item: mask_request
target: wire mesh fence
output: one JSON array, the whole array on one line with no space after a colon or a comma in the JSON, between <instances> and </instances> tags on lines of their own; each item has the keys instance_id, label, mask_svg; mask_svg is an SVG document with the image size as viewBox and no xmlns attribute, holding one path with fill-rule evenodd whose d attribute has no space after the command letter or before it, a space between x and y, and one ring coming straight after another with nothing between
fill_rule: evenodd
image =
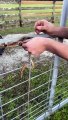
<instances>
[{"instance_id":1,"label":"wire mesh fence","mask_svg":"<svg viewBox=\"0 0 68 120\"><path fill-rule=\"evenodd\" d=\"M61 60L61 63L59 67L59 71L58 78L57 82L55 95L54 100L54 102L55 100L54 105L62 101L68 97L68 92L67 94L68 88L68 69L67 65L68 67L68 62L66 61L63 62L63 60ZM65 70L65 71L64 72L64 70ZM57 90L58 90L58 91L57 92Z\"/></svg>"},{"instance_id":2,"label":"wire mesh fence","mask_svg":"<svg viewBox=\"0 0 68 120\"><path fill-rule=\"evenodd\" d=\"M21 2L21 6L19 6L19 4L14 0L9 1L3 0L2 2L1 0L0 7L0 29L3 29L15 27L19 27L20 25L20 16L21 18L22 26L27 26L29 27L31 23L33 25L35 21L37 21L39 19L45 19L45 18L50 21L53 21L53 18L55 22L56 20L56 24L58 24L60 20L62 4L62 0L61 2L56 1L54 8L53 6L53 2L51 1L47 2L49 1L32 1L34 2L30 1L23 1ZM20 9L21 11L18 10Z\"/></svg>"},{"instance_id":3,"label":"wire mesh fence","mask_svg":"<svg viewBox=\"0 0 68 120\"><path fill-rule=\"evenodd\" d=\"M0 75L0 119L3 120L42 120L47 117L54 112L65 105L67 102L68 104L68 61L66 61L60 58L60 61L55 55L51 55L50 57L50 53L48 53L49 55L47 56L45 55L37 59L33 58L29 55L28 66L25 63L20 69L19 67L15 69L8 72L2 73ZM31 60L32 58L34 62L32 64L32 60Z\"/></svg>"},{"instance_id":4,"label":"wire mesh fence","mask_svg":"<svg viewBox=\"0 0 68 120\"><path fill-rule=\"evenodd\" d=\"M34 65L35 63L34 68L32 68L31 61L31 57L29 56L28 64L28 68L24 69L25 70L23 72L21 68L18 68L12 71L6 73L0 74L0 119L3 120L33 120L37 118L42 114L49 110L49 104L51 88L52 80L52 75L54 67L54 55L50 56L52 57L47 57L42 55L42 57L35 59L33 57ZM61 59L60 62L58 75L57 79L57 83L55 89L54 102L53 106L55 106L59 103L60 103L68 97L68 62L64 60ZM22 73L20 72L21 69ZM56 65L56 67L55 70L57 67ZM24 68L24 66L22 67ZM52 87L54 87L53 85ZM22 74L22 77L21 75Z\"/></svg>"}]
</instances>

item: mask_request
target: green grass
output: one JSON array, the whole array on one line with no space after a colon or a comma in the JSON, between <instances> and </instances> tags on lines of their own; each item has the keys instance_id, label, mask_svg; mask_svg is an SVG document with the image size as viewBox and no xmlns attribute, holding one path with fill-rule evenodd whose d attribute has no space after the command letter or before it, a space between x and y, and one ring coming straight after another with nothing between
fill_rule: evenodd
<instances>
[{"instance_id":1,"label":"green grass","mask_svg":"<svg viewBox=\"0 0 68 120\"><path fill-rule=\"evenodd\" d=\"M52 115L51 115L49 119L45 119L48 120L68 120L68 104L66 105L62 108L56 112Z\"/></svg>"},{"instance_id":2,"label":"green grass","mask_svg":"<svg viewBox=\"0 0 68 120\"><path fill-rule=\"evenodd\" d=\"M34 23L21 27L16 27L12 28L14 29L10 28L6 30L0 30L0 34L3 35L11 34L22 33L26 33L34 31Z\"/></svg>"},{"instance_id":3,"label":"green grass","mask_svg":"<svg viewBox=\"0 0 68 120\"><path fill-rule=\"evenodd\" d=\"M32 10L21 10L22 18L22 20L27 19L25 20L32 19L38 19L36 18L41 19L43 19L48 16L45 14L48 14L49 18L52 14L53 10L50 8L49 10L49 7L52 7L52 3L51 5L49 4L50 5L46 4L48 5L44 4L22 4L22 7L27 7L25 8L30 7L48 7L48 8L44 10L45 9L40 9L36 10L38 9ZM0 22L2 23L2 20L5 24L6 22L7 20L8 22L14 20L18 20L19 18L18 13L19 15L19 11L17 10L10 10L6 11L8 10L2 10L4 11L0 10L0 15L5 15L3 14L7 15L6 14L11 16L5 16L0 18ZM10 8L8 7L13 8L17 8L18 6L18 4L0 4L0 8ZM55 11L60 13L61 11L61 6L62 5L57 5L59 8L60 6L60 8L56 9L57 10ZM14 31L14 29L12 33L14 32L17 30ZM14 17L13 15L14 13ZM10 27L10 24L9 25Z\"/></svg>"},{"instance_id":4,"label":"green grass","mask_svg":"<svg viewBox=\"0 0 68 120\"><path fill-rule=\"evenodd\" d=\"M19 6L18 4L0 4L0 8L15 8Z\"/></svg>"},{"instance_id":5,"label":"green grass","mask_svg":"<svg viewBox=\"0 0 68 120\"><path fill-rule=\"evenodd\" d=\"M54 10L47 8L49 9L47 9L43 10L45 9L39 10L23 10L21 11L22 15L22 21L24 19L28 20L29 19L37 19L35 18L41 19L45 19L46 16L44 15L47 13L49 13L48 16L50 17L50 12L52 16L52 11ZM33 26L29 24L28 26L30 27L28 27L26 26L22 28L18 27L20 28L15 28L15 26L13 30L9 28L8 28L7 32L6 30L2 30L1 29L0 34L4 35L5 34L14 33L18 33L19 31L19 33L23 32L27 31L25 32L29 31L30 32L33 28ZM2 15L6 14L11 15L16 14L16 16L11 16L3 18L0 19L0 22L5 21L18 20L19 18L18 13L19 15L19 11L18 10L14 10L10 11L11 10L8 11L4 10L6 11L1 11L0 9L0 15ZM27 7L25 8L30 7L52 7L52 3L51 5L45 4L22 4L22 7ZM16 4L0 4L0 8L10 8L8 7L13 8L17 8L18 6L17 2ZM61 9L56 9L56 12L61 12ZM60 7L62 6L58 4L57 6ZM39 17L38 15L39 13Z\"/></svg>"},{"instance_id":6,"label":"green grass","mask_svg":"<svg viewBox=\"0 0 68 120\"><path fill-rule=\"evenodd\" d=\"M47 7L45 6L50 7L53 5L51 5L39 4L22 4L21 7ZM19 6L18 4L0 4L0 8L10 8L8 7L12 8L15 8Z\"/></svg>"},{"instance_id":7,"label":"green grass","mask_svg":"<svg viewBox=\"0 0 68 120\"><path fill-rule=\"evenodd\" d=\"M52 7L54 5L50 4L52 5L42 4L22 4L21 7ZM8 7L12 8L15 8L19 6L18 4L0 4L0 8L10 8ZM61 7L61 5L57 5L55 6Z\"/></svg>"},{"instance_id":8,"label":"green grass","mask_svg":"<svg viewBox=\"0 0 68 120\"><path fill-rule=\"evenodd\" d=\"M43 10L22 10L21 12L22 14L29 13L27 14L31 13L35 14L44 13L42 14L46 13L49 13L54 11L52 9L46 9L48 10L41 9ZM8 15L12 14L10 15L14 14L18 14L20 12L18 10L8 11L4 10L6 11L0 11L0 14L10 14ZM55 9L55 12L61 12L61 9L57 9L56 11Z\"/></svg>"},{"instance_id":9,"label":"green grass","mask_svg":"<svg viewBox=\"0 0 68 120\"><path fill-rule=\"evenodd\" d=\"M8 27L8 29L5 29L3 30L4 29L0 30L0 34L3 35L12 34L25 33L31 32L34 31L34 26L35 22L31 23L29 23L24 25L21 27L14 27L12 28ZM59 23L55 23L56 26L59 26ZM40 19L42 19L41 15L39 18ZM42 18L45 19L45 16ZM24 18L24 19L28 19L26 18L28 17ZM35 17L34 16L34 18L35 18ZM11 19L12 19L12 18L11 17ZM17 17L17 19L18 19L18 18ZM31 19L32 19L32 18L31 17Z\"/></svg>"},{"instance_id":10,"label":"green grass","mask_svg":"<svg viewBox=\"0 0 68 120\"><path fill-rule=\"evenodd\" d=\"M34 31L34 23L29 24L24 26L23 24L23 27L19 27L9 28L6 30L0 30L0 34L5 35L9 34L22 33L26 33ZM68 105L67 105L61 109L53 114L54 115L50 115L52 116L48 119L46 120L67 120L68 118ZM43 13L49 12L53 12L49 9L47 10L28 10L30 11L26 10L24 10L23 9L22 14L29 13L33 13L37 14L41 12L41 13L45 12ZM9 6L12 8L18 7L18 4L3 4L5 5L1 4L0 3L0 8L9 8ZM36 7L36 4L34 5L35 4L31 5L23 5L22 3L22 7ZM15 108L16 103L12 104L9 106L9 108L10 110ZM5 14L3 13L8 14L10 14L10 11L4 11L6 12L0 11L0 14ZM11 11L11 15L12 14L16 13L17 15L18 11ZM33 82L32 84L35 85L35 88L37 84L35 84L39 82L36 80L36 83ZM48 6L48 7L51 5L42 5L41 3L41 7ZM9 81L9 86L10 84L11 81L11 84L13 84L11 80L12 79L7 80ZM35 70L34 72L33 70L33 75L37 73L37 70ZM43 76L40 81L42 84L41 80L44 79L44 76ZM60 88L58 87L56 91L59 91ZM40 4L38 4L37 7L40 7ZM13 95L13 93L11 94L9 93L8 97L9 95ZM58 12L62 10L59 10L61 9L57 10ZM39 18L43 19L42 18L41 15ZM25 20L27 18L25 15ZM8 20L12 18L7 18ZM60 6L59 4L58 6ZM16 19L15 17L14 19ZM29 17L30 19L30 16ZM13 81L14 83L14 80ZM19 80L18 81L19 83ZM2 88L3 90L3 87ZM7 94L6 95L7 97ZM6 109L7 111L7 108Z\"/></svg>"},{"instance_id":11,"label":"green grass","mask_svg":"<svg viewBox=\"0 0 68 120\"><path fill-rule=\"evenodd\" d=\"M22 4L21 7L51 7L52 5L40 4ZM10 8L8 7L12 8L15 8L19 6L18 4L0 4L0 8Z\"/></svg>"},{"instance_id":12,"label":"green grass","mask_svg":"<svg viewBox=\"0 0 68 120\"><path fill-rule=\"evenodd\" d=\"M36 23L32 22L34 23L31 23L24 25L21 27L7 28L9 29L0 30L0 34L2 35L13 34L24 33L28 33L34 31L34 24ZM57 23L54 25L59 26L59 24ZM43 19L41 17L38 19Z\"/></svg>"},{"instance_id":13,"label":"green grass","mask_svg":"<svg viewBox=\"0 0 68 120\"><path fill-rule=\"evenodd\" d=\"M34 89L35 89L35 90L30 93L30 100L39 95L43 93L48 90L48 84L50 83L46 84L44 83L48 82L49 77L50 73L49 71L48 73L44 74L33 79L32 78L30 82L31 90ZM15 73L11 73L5 76L3 77L5 78L0 78L0 91L1 91L13 86L14 85L18 84L20 81L20 83L25 81L28 79L28 71L30 70L26 69L25 70L23 75L21 79L20 76L20 71L16 71ZM35 117L38 117L39 115L44 113L47 109L45 110L42 110L44 106L41 108L40 107L45 104L45 103L49 101L44 99L48 98L47 97L47 94L45 94L36 99L29 103L31 104L29 104L30 110L30 117L32 117L32 119L29 120L34 120L34 118ZM22 83L22 84L16 87L11 90L4 92L6 93L2 95L2 104L6 103L10 100L14 99L15 98L19 95L21 95L27 92L28 90L28 81L24 84ZM44 71L48 71L49 70L52 63L51 62L50 63L51 59L47 60L47 58L41 62L35 64L35 68L33 70L32 68L31 75L33 77L37 75L40 74ZM68 120L68 105L64 106L61 110L59 110L52 115L51 116L48 120ZM27 102L27 96L25 96L9 104L4 107L4 113L5 113L16 108L18 106L19 106L24 103ZM16 116L21 112L22 112L22 109L17 110L19 111L14 111L11 113L7 115L5 119L8 120L9 120ZM57 82L60 82L56 84L59 84L61 82L63 85L62 81L66 80L68 78L68 73L66 76L66 73L63 77L61 76L58 80ZM67 69L64 69L64 65L63 64L60 68L61 73L62 72L66 70L67 72ZM23 111L27 110L28 109L28 105L26 104L27 105L23 107ZM63 90L67 85L66 82L63 86ZM44 84L45 84L44 86L40 87L37 89L34 88L36 88L41 85ZM60 86L57 90L58 93L60 89L62 90ZM33 115L37 113L38 111L39 113L38 114L33 117ZM40 103L41 101L45 100L43 103ZM24 119L22 120L28 120L28 118ZM20 118L15 119L18 120L20 120ZM67 91L67 90L68 89L64 90ZM24 113L23 117L25 115ZM39 111L41 110L43 111L40 111L42 112ZM65 77L66 79L64 79ZM38 104L39 102L40 104ZM35 108L34 106L35 104ZM38 107L39 109L37 109ZM63 91L62 92L63 94ZM61 96L61 93L60 94Z\"/></svg>"}]
</instances>

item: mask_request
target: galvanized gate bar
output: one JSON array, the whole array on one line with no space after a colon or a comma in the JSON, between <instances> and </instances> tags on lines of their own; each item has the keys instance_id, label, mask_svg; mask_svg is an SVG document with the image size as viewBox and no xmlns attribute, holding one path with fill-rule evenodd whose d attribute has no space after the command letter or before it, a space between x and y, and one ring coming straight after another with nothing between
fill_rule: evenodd
<instances>
[{"instance_id":1,"label":"galvanized gate bar","mask_svg":"<svg viewBox=\"0 0 68 120\"><path fill-rule=\"evenodd\" d=\"M68 98L66 99L59 104L58 104L52 108L52 113L53 113L61 108L68 103ZM41 116L36 119L37 120L44 120L44 118L46 118L50 116L51 115L50 112L47 112L41 115Z\"/></svg>"},{"instance_id":2,"label":"galvanized gate bar","mask_svg":"<svg viewBox=\"0 0 68 120\"><path fill-rule=\"evenodd\" d=\"M36 119L37 120L45 120L43 119L49 116L54 112L65 105L66 104L68 103L68 99L65 100L53 108L54 99L55 89L57 80L58 72L58 68L60 60L61 59L57 56L55 56L54 65L53 75L52 78L52 82L50 95L49 106L49 110ZM61 15L60 26L65 26L66 24L67 17L68 13L68 1L66 0L63 1L63 6ZM60 108L59 106L60 104Z\"/></svg>"},{"instance_id":3,"label":"galvanized gate bar","mask_svg":"<svg viewBox=\"0 0 68 120\"><path fill-rule=\"evenodd\" d=\"M45 70L41 69L43 70L39 73L33 75L31 69L31 57L29 54L29 60L28 64L29 68L29 74L26 79L17 79L22 81L14 83L13 81L13 85L9 85L8 87L4 87L3 90L1 88L0 95L0 119L2 120L6 119L17 120L15 119L23 120L27 119L28 120L44 120L45 117L45 119L53 113L64 106L64 105L68 103L68 94L66 94L68 91L67 89L68 87L66 83L68 82L68 77L67 79L66 77L68 74L68 64L67 60L66 63L64 60L61 62L62 59L59 60L59 57L52 54L52 56L46 57L45 55L45 59L38 60L38 61L34 63L42 63L41 67L42 66L44 66L46 67ZM25 34L23 37L22 34L17 37L17 35L13 38L12 36L12 39L10 34L9 36L10 40L6 38L8 38L8 36L0 41L0 45L1 44L5 42L6 42L6 45L9 41L10 43L14 42L17 42L20 38L25 37L25 38L30 37L51 37L47 35L42 33L39 35L38 35L34 33L29 33L31 34ZM68 12L67 13L68 7L68 1L64 0L63 3L63 8L61 18L60 26L64 26L66 21ZM3 78L10 75L11 72L12 76L11 80L16 80L17 78L15 78L15 77L17 73L15 72L20 70L20 68L18 68L13 70L12 70L8 72L0 74L0 78L2 77L3 79L2 81L5 79ZM28 88L27 91L21 92L20 90L18 94L19 87L19 85L21 90L25 89L27 87ZM56 88L60 87L61 85L63 89L58 89L58 90L56 93ZM17 90L17 95L16 93L14 97L14 93L12 93L15 90L13 89ZM11 96L9 94L9 98L7 94L11 92L13 96ZM12 106L13 108L9 109L8 110L8 106ZM35 93L38 91L40 90L42 91L37 94ZM5 101L3 101L4 99L4 97L8 99ZM42 83L39 84L40 80L40 77L42 82ZM15 103L15 105L14 108L12 103ZM36 70L39 69L40 66L38 66ZM61 90L64 95L62 97ZM6 106L7 110L5 111L4 109ZM33 82L36 85L34 86L33 87ZM61 71L61 67L62 69L62 74ZM37 85L35 82L36 79ZM25 98L26 95L26 100L24 100ZM61 97L61 99L57 98L60 97ZM17 100L19 103L16 103ZM59 73L58 75L58 71L59 69ZM21 104L20 103L20 101L22 101ZM65 77L65 78L64 80L63 77ZM59 80L60 80L62 81L59 82ZM43 76L44 79L42 79ZM29 85L27 86L25 86L25 85ZM7 117L10 116L10 118ZM2 40L5 39L4 41ZM45 62L42 61L44 60ZM66 73L65 71L66 69ZM57 82L57 86L56 84ZM32 83L32 87L31 85ZM64 85L65 83L65 87ZM43 89L44 87L44 91ZM13 78L15 79L12 79ZM58 79L58 82L57 80Z\"/></svg>"}]
</instances>

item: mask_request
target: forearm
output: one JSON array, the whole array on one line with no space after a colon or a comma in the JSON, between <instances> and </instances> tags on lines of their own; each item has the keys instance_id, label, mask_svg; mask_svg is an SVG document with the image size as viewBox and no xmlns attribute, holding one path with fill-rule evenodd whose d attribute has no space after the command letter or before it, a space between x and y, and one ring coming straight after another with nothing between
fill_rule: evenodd
<instances>
[{"instance_id":1,"label":"forearm","mask_svg":"<svg viewBox=\"0 0 68 120\"><path fill-rule=\"evenodd\" d=\"M52 32L52 36L64 38L68 38L68 27L55 27L55 28Z\"/></svg>"},{"instance_id":2,"label":"forearm","mask_svg":"<svg viewBox=\"0 0 68 120\"><path fill-rule=\"evenodd\" d=\"M47 46L46 44L47 48L47 51L49 51L67 60L68 60L68 45L55 41L51 39L47 41Z\"/></svg>"}]
</instances>

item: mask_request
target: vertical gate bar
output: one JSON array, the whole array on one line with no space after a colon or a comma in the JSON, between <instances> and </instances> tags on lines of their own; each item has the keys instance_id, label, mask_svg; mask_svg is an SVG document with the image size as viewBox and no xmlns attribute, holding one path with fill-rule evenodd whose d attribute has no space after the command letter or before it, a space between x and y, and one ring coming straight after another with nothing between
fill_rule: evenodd
<instances>
[{"instance_id":1,"label":"vertical gate bar","mask_svg":"<svg viewBox=\"0 0 68 120\"><path fill-rule=\"evenodd\" d=\"M1 93L0 96L0 107L2 116L2 120L4 120L3 113L2 102L1 97Z\"/></svg>"},{"instance_id":2,"label":"vertical gate bar","mask_svg":"<svg viewBox=\"0 0 68 120\"><path fill-rule=\"evenodd\" d=\"M51 89L49 102L49 109L51 115L51 110L53 106L54 98L55 90L57 79L58 73L59 61L59 57L55 55L54 62L53 72L52 79Z\"/></svg>"},{"instance_id":3,"label":"vertical gate bar","mask_svg":"<svg viewBox=\"0 0 68 120\"><path fill-rule=\"evenodd\" d=\"M49 105L49 109L52 111L46 111L48 112L44 113L37 118L36 120L45 120L43 119L49 117L51 113L53 113L57 110L64 106L64 105L68 103L68 99L64 100L64 101L57 105L53 108L53 104L54 98L55 88L57 80L58 71L58 67L60 60L61 59L57 56L55 56L54 63L54 67L53 71L52 82L50 96ZM68 0L64 0L63 3L62 11L61 15L60 26L65 26L66 25L66 21L68 13ZM62 103L63 103L63 104L62 105ZM54 111L53 112L53 110L54 110Z\"/></svg>"},{"instance_id":4,"label":"vertical gate bar","mask_svg":"<svg viewBox=\"0 0 68 120\"><path fill-rule=\"evenodd\" d=\"M59 104L58 104L52 108L52 113L53 113L64 106L64 105L68 104L68 98L66 99L60 103L60 106L59 105ZM46 115L45 117L45 113L44 113L35 120L44 120L44 116L46 120L47 116L48 118L50 114L48 110L46 113Z\"/></svg>"},{"instance_id":5,"label":"vertical gate bar","mask_svg":"<svg viewBox=\"0 0 68 120\"><path fill-rule=\"evenodd\" d=\"M65 26L66 24L66 22L68 14L68 0L63 0L63 4L61 16L60 22L60 26Z\"/></svg>"},{"instance_id":6,"label":"vertical gate bar","mask_svg":"<svg viewBox=\"0 0 68 120\"><path fill-rule=\"evenodd\" d=\"M30 106L29 102L30 98L30 86L31 74L31 54L29 53L28 52L29 56L29 73L28 86L28 120L30 119Z\"/></svg>"},{"instance_id":7,"label":"vertical gate bar","mask_svg":"<svg viewBox=\"0 0 68 120\"><path fill-rule=\"evenodd\" d=\"M52 70L53 63L52 62L50 68L51 70L49 76L49 80L48 89L49 92L50 87L51 78ZM47 101L49 97L49 93L48 91L47 96ZM47 102L47 104L48 104L48 103Z\"/></svg>"},{"instance_id":8,"label":"vertical gate bar","mask_svg":"<svg viewBox=\"0 0 68 120\"><path fill-rule=\"evenodd\" d=\"M57 56L55 56L54 65L53 73L52 80L51 90L50 94L49 107L50 115L52 111L50 110L52 109L54 100L55 90L57 80L58 72L58 68L60 60L61 59ZM61 15L60 26L65 26L67 18L67 17L68 11L67 13L68 5L67 7L68 1L66 0L63 1L63 6Z\"/></svg>"}]
</instances>

